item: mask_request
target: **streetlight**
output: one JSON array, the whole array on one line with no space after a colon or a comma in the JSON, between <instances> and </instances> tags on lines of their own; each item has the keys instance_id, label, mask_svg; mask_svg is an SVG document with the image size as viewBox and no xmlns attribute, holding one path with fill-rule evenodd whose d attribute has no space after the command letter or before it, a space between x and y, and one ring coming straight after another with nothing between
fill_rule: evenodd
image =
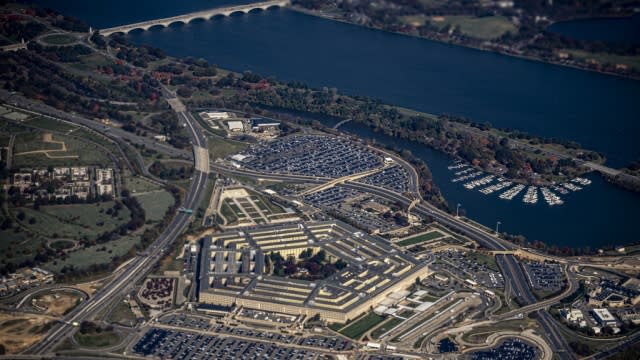
<instances>
[{"instance_id":1,"label":"streetlight","mask_svg":"<svg viewBox=\"0 0 640 360\"><path fill-rule=\"evenodd\" d=\"M461 205L460 203L457 203L456 212L456 218L460 217L459 216L459 209Z\"/></svg>"},{"instance_id":2,"label":"streetlight","mask_svg":"<svg viewBox=\"0 0 640 360\"><path fill-rule=\"evenodd\" d=\"M497 221L496 226L496 235L499 235L499 225L502 223L499 221Z\"/></svg>"}]
</instances>

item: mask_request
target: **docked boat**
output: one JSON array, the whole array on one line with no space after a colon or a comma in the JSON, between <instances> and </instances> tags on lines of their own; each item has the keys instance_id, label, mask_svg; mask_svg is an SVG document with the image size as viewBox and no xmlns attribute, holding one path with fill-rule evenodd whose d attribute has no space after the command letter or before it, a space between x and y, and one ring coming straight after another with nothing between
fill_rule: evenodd
<instances>
[{"instance_id":1,"label":"docked boat","mask_svg":"<svg viewBox=\"0 0 640 360\"><path fill-rule=\"evenodd\" d=\"M536 204L538 200L538 194L537 187L533 186L529 186L523 198L523 202L527 203L528 204Z\"/></svg>"},{"instance_id":2,"label":"docked boat","mask_svg":"<svg viewBox=\"0 0 640 360\"><path fill-rule=\"evenodd\" d=\"M499 197L506 200L511 200L521 192L525 187L524 185L520 184L517 185L503 192Z\"/></svg>"}]
</instances>

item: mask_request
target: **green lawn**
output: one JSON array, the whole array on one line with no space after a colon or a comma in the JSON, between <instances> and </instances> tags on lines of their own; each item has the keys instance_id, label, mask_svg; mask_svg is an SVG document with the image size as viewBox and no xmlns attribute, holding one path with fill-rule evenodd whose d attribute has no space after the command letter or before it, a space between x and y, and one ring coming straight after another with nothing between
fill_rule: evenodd
<instances>
[{"instance_id":1,"label":"green lawn","mask_svg":"<svg viewBox=\"0 0 640 360\"><path fill-rule=\"evenodd\" d=\"M373 328L380 323L386 318L371 312L366 315L360 318L341 330L340 333L350 338L354 339L358 339L368 331Z\"/></svg>"},{"instance_id":2,"label":"green lawn","mask_svg":"<svg viewBox=\"0 0 640 360\"><path fill-rule=\"evenodd\" d=\"M74 129L77 129L78 127L71 124L38 116L37 117L33 117L23 122L28 125L36 127L42 129L63 132L67 132Z\"/></svg>"},{"instance_id":3,"label":"green lawn","mask_svg":"<svg viewBox=\"0 0 640 360\"><path fill-rule=\"evenodd\" d=\"M118 303L112 311L110 315L108 320L113 323L116 323L125 326L133 327L136 324L137 320L135 316L131 310L129 304L123 301L119 301Z\"/></svg>"},{"instance_id":4,"label":"green lawn","mask_svg":"<svg viewBox=\"0 0 640 360\"><path fill-rule=\"evenodd\" d=\"M72 265L76 268L83 269L95 264L107 264L113 261L113 258L127 254L139 241L139 236L129 235L108 242L104 244L99 244L67 253L66 259L59 259L53 260L42 265L43 268L56 272L60 272L62 268L68 265Z\"/></svg>"},{"instance_id":5,"label":"green lawn","mask_svg":"<svg viewBox=\"0 0 640 360\"><path fill-rule=\"evenodd\" d=\"M502 16L472 17L474 16L446 16L443 21L437 21L429 20L433 25L441 27L448 25L452 27L459 27L461 33L467 36L485 40L489 40L497 38L509 32L515 34L518 30L516 26L506 17Z\"/></svg>"},{"instance_id":6,"label":"green lawn","mask_svg":"<svg viewBox=\"0 0 640 360\"><path fill-rule=\"evenodd\" d=\"M14 167L36 167L59 166L97 165L108 166L112 164L111 160L105 152L96 145L69 136L53 135L53 140L58 141L64 141L66 147L66 151L60 151L49 153L49 158L43 153L20 155L18 154L25 151L53 149L62 149L60 144L47 143L42 141L42 133L34 133L32 134L21 134L16 137L14 159ZM56 158L61 156L74 156L66 158Z\"/></svg>"},{"instance_id":7,"label":"green lawn","mask_svg":"<svg viewBox=\"0 0 640 360\"><path fill-rule=\"evenodd\" d=\"M496 271L500 271L494 256L489 255L485 254L475 251L471 251L466 253L466 257L475 261L478 263L483 265L492 270Z\"/></svg>"},{"instance_id":8,"label":"green lawn","mask_svg":"<svg viewBox=\"0 0 640 360\"><path fill-rule=\"evenodd\" d=\"M384 334L390 330L394 328L400 324L405 321L405 319L397 318L395 317L385 322L377 328L370 334L373 339L377 339Z\"/></svg>"},{"instance_id":9,"label":"green lawn","mask_svg":"<svg viewBox=\"0 0 640 360\"><path fill-rule=\"evenodd\" d=\"M397 242L397 244L404 247L422 243L438 238L444 236L440 231L434 230L421 235L416 236Z\"/></svg>"},{"instance_id":10,"label":"green lawn","mask_svg":"<svg viewBox=\"0 0 640 360\"><path fill-rule=\"evenodd\" d=\"M60 238L60 240L51 242L53 247L62 247L72 243L62 239L83 240L93 240L101 234L129 221L131 215L129 210L125 207L119 210L118 216L113 217L105 212L113 207L114 201L95 204L84 204L41 206L38 211L28 208L10 209L15 217L20 211L25 213L25 219L35 218L35 224L24 223L17 234L14 230L0 232L0 257L1 261L18 263L33 258L38 248L43 247L52 239ZM66 265L73 265L78 268L83 268L95 264L109 263L113 257L126 254L139 240L138 235L128 235L104 244L99 244L67 253L64 258L58 258L45 263L42 267L58 272ZM18 226L15 221L13 226Z\"/></svg>"},{"instance_id":11,"label":"green lawn","mask_svg":"<svg viewBox=\"0 0 640 360\"><path fill-rule=\"evenodd\" d=\"M120 225L129 221L131 215L129 210L124 206L119 210L117 218L107 214L106 211L114 205L113 201L95 204L84 204L43 206L37 211L30 208L23 208L13 209L15 214L21 211L25 212L27 220L32 217L36 219L36 224L27 224L29 230L38 234L49 237L54 237L67 238L79 240L85 236L92 238L106 231L110 231Z\"/></svg>"},{"instance_id":12,"label":"green lawn","mask_svg":"<svg viewBox=\"0 0 640 360\"><path fill-rule=\"evenodd\" d=\"M58 46L71 44L77 41L77 38L73 36L65 34L50 34L52 35L47 35L41 38L42 41L48 44Z\"/></svg>"},{"instance_id":13,"label":"green lawn","mask_svg":"<svg viewBox=\"0 0 640 360\"><path fill-rule=\"evenodd\" d=\"M126 172L123 178L124 183L124 187L132 193L145 193L147 192L161 190L161 187L156 184L149 181L143 178L139 177L135 177Z\"/></svg>"},{"instance_id":14,"label":"green lawn","mask_svg":"<svg viewBox=\"0 0 640 360\"><path fill-rule=\"evenodd\" d=\"M596 61L601 64L612 64L610 65L622 64L626 65L630 68L633 68L640 71L640 56L625 56L606 53L593 53L585 51L579 50L568 49L564 49L560 51L570 54L574 58L580 60L585 60L592 59Z\"/></svg>"},{"instance_id":15,"label":"green lawn","mask_svg":"<svg viewBox=\"0 0 640 360\"><path fill-rule=\"evenodd\" d=\"M139 193L134 195L144 209L147 220L156 221L162 220L168 209L170 207L174 204L174 196L167 191L161 190L160 191L156 191L144 193Z\"/></svg>"},{"instance_id":16,"label":"green lawn","mask_svg":"<svg viewBox=\"0 0 640 360\"><path fill-rule=\"evenodd\" d=\"M218 158L223 158L229 155L237 153L243 150L248 147L248 144L236 141L225 139L218 137L211 136L208 141L209 151L211 159L214 160Z\"/></svg>"},{"instance_id":17,"label":"green lawn","mask_svg":"<svg viewBox=\"0 0 640 360\"><path fill-rule=\"evenodd\" d=\"M110 332L106 332L91 334L82 334L78 332L74 335L75 339L80 346L84 347L93 348L97 348L111 346L118 344L120 340L119 336L113 331L108 331Z\"/></svg>"}]
</instances>

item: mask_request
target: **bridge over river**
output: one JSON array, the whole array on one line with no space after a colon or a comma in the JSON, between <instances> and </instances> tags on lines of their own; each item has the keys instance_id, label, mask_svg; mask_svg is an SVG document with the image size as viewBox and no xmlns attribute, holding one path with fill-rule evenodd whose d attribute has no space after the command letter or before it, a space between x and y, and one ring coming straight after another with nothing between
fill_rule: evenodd
<instances>
[{"instance_id":1,"label":"bridge over river","mask_svg":"<svg viewBox=\"0 0 640 360\"><path fill-rule=\"evenodd\" d=\"M135 23L117 26L100 30L100 34L107 36L117 33L122 33L126 34L135 29L148 30L152 27L157 26L167 27L175 23L180 23L187 24L192 21L197 19L208 20L215 16L221 15L226 16L236 13L248 13L253 10L266 10L273 7L284 7L290 4L290 0L272 0L241 5L222 7L199 11L171 17L144 21Z\"/></svg>"}]
</instances>

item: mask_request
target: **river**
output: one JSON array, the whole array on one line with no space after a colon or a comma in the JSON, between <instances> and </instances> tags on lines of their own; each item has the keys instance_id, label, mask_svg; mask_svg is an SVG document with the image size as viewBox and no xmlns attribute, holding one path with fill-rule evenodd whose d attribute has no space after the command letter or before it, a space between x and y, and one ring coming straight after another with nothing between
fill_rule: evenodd
<instances>
[{"instance_id":1,"label":"river","mask_svg":"<svg viewBox=\"0 0 640 360\"><path fill-rule=\"evenodd\" d=\"M640 149L635 140L640 131L640 82L589 72L531 61L378 31L309 16L285 9L278 9L193 23L129 34L129 38L136 43L145 43L165 49L170 55L202 57L223 67L239 71L248 70L286 80L300 80L314 86L336 87L346 93L369 95L391 103L432 113L450 113L470 117L477 121L488 121L496 126L522 129L534 134L571 139L605 154L616 167L640 157ZM491 227L499 220L503 230L562 246L590 246L594 248L610 244L620 244L640 240L640 231L633 222L640 214L640 196L607 185L597 176L590 176L594 183L584 190L565 197L566 205L553 208L544 205L542 199L536 206L525 206L520 200L504 201L472 191L450 182L451 174L446 168L451 158L420 145L383 137L349 122L344 129L409 148L432 168L435 181L451 205L460 202L470 217ZM144 6L130 5L132 16L123 7L111 8L105 0L87 3L65 0L48 4L80 18L98 27L112 26L153 17L144 13L173 15L221 4L203 0L186 3L162 1L143 1Z\"/></svg>"},{"instance_id":2,"label":"river","mask_svg":"<svg viewBox=\"0 0 640 360\"><path fill-rule=\"evenodd\" d=\"M586 19L566 21L555 23L549 26L548 30L565 36L577 40L598 41L629 45L640 45L640 13L631 17L625 18L608 18Z\"/></svg>"}]
</instances>

